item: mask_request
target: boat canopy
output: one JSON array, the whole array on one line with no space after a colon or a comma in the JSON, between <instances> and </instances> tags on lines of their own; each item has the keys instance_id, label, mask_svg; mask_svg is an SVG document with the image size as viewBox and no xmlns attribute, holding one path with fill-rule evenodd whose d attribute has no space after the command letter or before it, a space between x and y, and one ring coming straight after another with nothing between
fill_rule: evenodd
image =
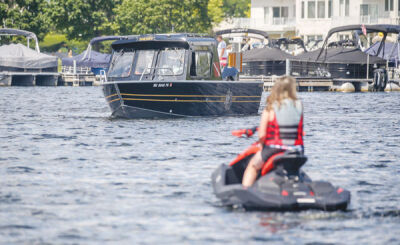
<instances>
[{"instance_id":1,"label":"boat canopy","mask_svg":"<svg viewBox=\"0 0 400 245\"><path fill-rule=\"evenodd\" d=\"M23 30L8 28L0 28L0 36L24 36L28 39L27 44L28 42L27 46L29 47L29 40L32 39L35 41L35 48L37 52L40 52L38 41L37 37L35 33Z\"/></svg>"},{"instance_id":2,"label":"boat canopy","mask_svg":"<svg viewBox=\"0 0 400 245\"><path fill-rule=\"evenodd\" d=\"M184 33L182 34L156 34L136 36L130 37L129 39L116 41L112 45L113 50L118 51L122 49L145 50L149 50L171 48L176 48L189 49L193 46L203 45L205 46L209 46L216 43L216 39L200 34L188 34Z\"/></svg>"},{"instance_id":3,"label":"boat canopy","mask_svg":"<svg viewBox=\"0 0 400 245\"><path fill-rule=\"evenodd\" d=\"M236 28L232 29L229 29L217 31L215 34L218 35L232 34L243 33L249 33L259 35L266 39L269 39L269 36L267 32L259 30L254 29L242 28Z\"/></svg>"},{"instance_id":4,"label":"boat canopy","mask_svg":"<svg viewBox=\"0 0 400 245\"><path fill-rule=\"evenodd\" d=\"M345 26L341 26L333 28L329 31L324 41L323 47L320 50L319 54L316 58L318 61L323 52L327 47L329 38L335 33L349 31L355 31L357 34L365 28L366 33L381 32L385 33L384 34L383 42L385 40L387 33L387 28L377 25L349 25ZM361 51L359 50L361 49L357 48L355 49ZM328 57L326 56L324 60Z\"/></svg>"}]
</instances>

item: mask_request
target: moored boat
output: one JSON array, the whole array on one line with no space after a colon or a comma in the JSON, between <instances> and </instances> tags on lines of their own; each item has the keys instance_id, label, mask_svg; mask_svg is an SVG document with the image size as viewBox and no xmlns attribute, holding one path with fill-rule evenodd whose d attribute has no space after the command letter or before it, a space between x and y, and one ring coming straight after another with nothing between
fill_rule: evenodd
<instances>
[{"instance_id":1,"label":"moored boat","mask_svg":"<svg viewBox=\"0 0 400 245\"><path fill-rule=\"evenodd\" d=\"M263 85L262 81L240 81L222 80L221 71L217 51L217 43L214 38L193 34L155 34L130 37L130 39L117 41L112 44L113 55L107 76L107 80L103 84L103 92L114 117L135 118L170 117L180 117L185 116L189 117L258 114Z\"/></svg>"}]
</instances>

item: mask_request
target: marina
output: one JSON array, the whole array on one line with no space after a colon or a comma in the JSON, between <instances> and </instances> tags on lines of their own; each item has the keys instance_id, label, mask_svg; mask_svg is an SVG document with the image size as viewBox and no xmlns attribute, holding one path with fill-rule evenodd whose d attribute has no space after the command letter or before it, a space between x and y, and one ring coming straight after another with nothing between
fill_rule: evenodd
<instances>
[{"instance_id":1,"label":"marina","mask_svg":"<svg viewBox=\"0 0 400 245\"><path fill-rule=\"evenodd\" d=\"M209 0L205 1L113 0L92 1L80 0L22 0L0 3L0 227L0 245L47 244L304 244L400 244L400 191L400 96L400 1L363 0Z\"/></svg>"}]
</instances>

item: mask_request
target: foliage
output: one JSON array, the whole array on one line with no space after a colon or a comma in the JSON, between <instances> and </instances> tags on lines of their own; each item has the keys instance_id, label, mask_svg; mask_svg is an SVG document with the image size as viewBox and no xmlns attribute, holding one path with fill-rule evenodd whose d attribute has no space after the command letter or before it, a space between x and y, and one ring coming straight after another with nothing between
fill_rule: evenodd
<instances>
[{"instance_id":1,"label":"foliage","mask_svg":"<svg viewBox=\"0 0 400 245\"><path fill-rule=\"evenodd\" d=\"M44 38L39 44L42 51L49 52L55 52L60 50L63 52L68 52L69 49L73 50L74 53L80 53L84 51L87 47L88 43L85 41L81 41L73 39L69 40L67 39L66 35L61 34L49 33Z\"/></svg>"},{"instance_id":2,"label":"foliage","mask_svg":"<svg viewBox=\"0 0 400 245\"><path fill-rule=\"evenodd\" d=\"M226 17L250 17L250 12L251 0L223 0L223 13L224 11Z\"/></svg>"},{"instance_id":3,"label":"foliage","mask_svg":"<svg viewBox=\"0 0 400 245\"><path fill-rule=\"evenodd\" d=\"M221 22L223 20L224 16L222 7L223 5L223 0L209 0L208 7L208 14L210 17L213 24L217 24Z\"/></svg>"},{"instance_id":4,"label":"foliage","mask_svg":"<svg viewBox=\"0 0 400 245\"><path fill-rule=\"evenodd\" d=\"M173 32L207 32L211 26L211 22L207 12L208 0L183 0L179 1L169 0L123 0L122 4L118 6L115 11L116 15L116 23L113 28L122 34L164 33Z\"/></svg>"},{"instance_id":5,"label":"foliage","mask_svg":"<svg viewBox=\"0 0 400 245\"><path fill-rule=\"evenodd\" d=\"M117 0L50 0L50 7L48 12L57 30L66 34L69 39L88 40L94 37L104 35L108 35L112 33L112 29L111 29L114 16L113 9L121 2Z\"/></svg>"},{"instance_id":6,"label":"foliage","mask_svg":"<svg viewBox=\"0 0 400 245\"><path fill-rule=\"evenodd\" d=\"M48 31L51 22L46 13L48 8L48 0L6 0L0 2L0 23L3 27L20 29L29 31L33 32L37 35L40 40L44 38L45 35Z\"/></svg>"}]
</instances>

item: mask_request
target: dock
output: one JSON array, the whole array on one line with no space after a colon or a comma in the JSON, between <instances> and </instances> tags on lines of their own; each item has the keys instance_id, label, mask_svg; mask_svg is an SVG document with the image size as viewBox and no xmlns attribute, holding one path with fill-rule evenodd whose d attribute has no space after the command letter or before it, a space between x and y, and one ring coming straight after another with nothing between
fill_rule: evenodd
<instances>
[{"instance_id":1,"label":"dock","mask_svg":"<svg viewBox=\"0 0 400 245\"><path fill-rule=\"evenodd\" d=\"M374 79L355 79L331 78L309 77L293 77L296 79L298 91L301 92L373 92L374 90L372 84ZM241 76L240 80L248 81L255 80L260 80L264 82L264 91L270 91L274 84L274 80L279 76ZM386 86L385 91L389 92L392 91L400 91L400 80L390 79Z\"/></svg>"}]
</instances>

